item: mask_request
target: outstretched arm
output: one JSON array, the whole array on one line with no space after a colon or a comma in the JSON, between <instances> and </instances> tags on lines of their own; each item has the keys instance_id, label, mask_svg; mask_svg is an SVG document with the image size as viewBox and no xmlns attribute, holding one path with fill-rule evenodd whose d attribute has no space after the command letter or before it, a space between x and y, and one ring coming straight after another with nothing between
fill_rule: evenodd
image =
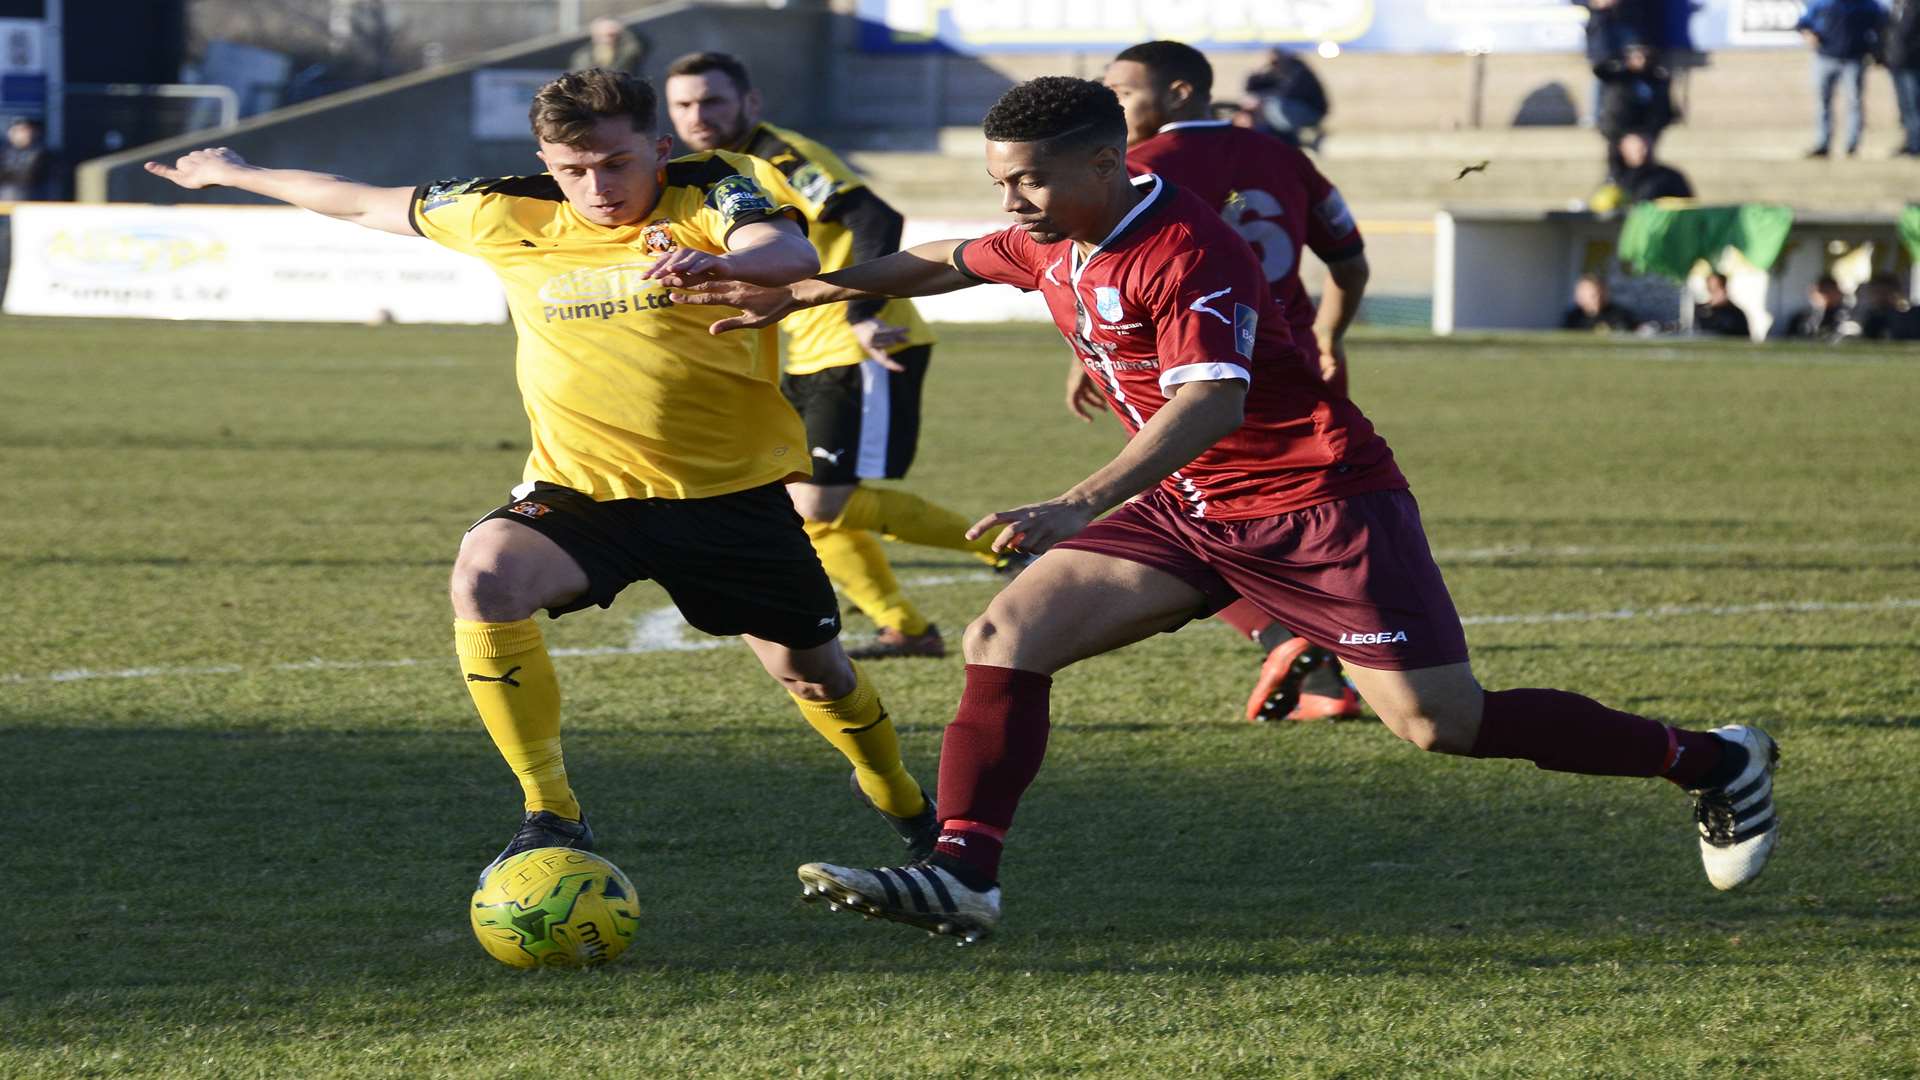
<instances>
[{"instance_id":1,"label":"outstretched arm","mask_svg":"<svg viewBox=\"0 0 1920 1080\"><path fill-rule=\"evenodd\" d=\"M1064 494L1053 499L991 514L972 525L966 536L975 539L1001 524L1008 526L993 542L996 552L1012 548L1037 554L1078 533L1098 516L1165 479L1242 426L1247 384L1237 379L1192 381L1169 388L1172 397L1126 444L1113 460Z\"/></svg>"},{"instance_id":2,"label":"outstretched arm","mask_svg":"<svg viewBox=\"0 0 1920 1080\"><path fill-rule=\"evenodd\" d=\"M408 187L380 188L335 175L301 170L262 168L248 164L237 152L223 147L192 151L170 166L159 162L145 162L145 170L190 190L224 185L381 231L410 236L418 235L408 219L413 189Z\"/></svg>"},{"instance_id":3,"label":"outstretched arm","mask_svg":"<svg viewBox=\"0 0 1920 1080\"><path fill-rule=\"evenodd\" d=\"M719 305L740 308L743 314L718 321L710 329L715 334L772 325L796 309L861 299L936 295L981 283L954 268L952 254L965 240L943 240L922 244L884 257L779 288L764 288L742 281L678 282L668 278L667 283L679 290L672 294L676 303Z\"/></svg>"},{"instance_id":4,"label":"outstretched arm","mask_svg":"<svg viewBox=\"0 0 1920 1080\"><path fill-rule=\"evenodd\" d=\"M728 255L716 255L690 248L677 248L658 260L642 277L657 280L669 288L700 288L711 282L737 282L752 287L782 287L819 271L818 253L793 221L781 216L751 222L734 229L726 238Z\"/></svg>"}]
</instances>

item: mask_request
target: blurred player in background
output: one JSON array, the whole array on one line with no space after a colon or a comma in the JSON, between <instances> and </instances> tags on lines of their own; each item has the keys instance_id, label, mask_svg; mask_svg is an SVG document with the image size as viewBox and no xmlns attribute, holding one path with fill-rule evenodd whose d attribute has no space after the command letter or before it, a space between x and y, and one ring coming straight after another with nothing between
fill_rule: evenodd
<instances>
[{"instance_id":1,"label":"blurred player in background","mask_svg":"<svg viewBox=\"0 0 1920 1080\"><path fill-rule=\"evenodd\" d=\"M797 311L781 324L789 346L781 388L806 422L814 473L789 489L828 576L880 629L874 640L847 650L856 658L945 655L941 632L907 599L876 536L971 553L987 564L1010 570L1023 562L993 555L989 539L967 541L968 518L904 490L861 484L863 480L904 478L916 452L924 381L935 339L909 299L874 299ZM830 150L814 141L761 119L762 100L742 62L726 53L704 52L685 55L669 66L664 88L669 116L681 141L697 150L723 150L752 155L773 164L793 187L824 271L836 270L898 251L903 219Z\"/></svg>"},{"instance_id":2,"label":"blurred player in background","mask_svg":"<svg viewBox=\"0 0 1920 1080\"><path fill-rule=\"evenodd\" d=\"M1349 391L1343 337L1358 311L1370 273L1361 234L1342 196L1297 146L1277 137L1211 117L1212 66L1198 50L1176 41L1152 41L1122 50L1106 70L1105 83L1123 103L1128 127L1128 165L1133 171L1157 173L1220 210L1228 223L1251 245L1301 351L1317 359L1322 377L1342 397ZM1359 697L1342 675L1339 661L1241 599L1219 615L1261 648L1264 660L1245 708L1249 721L1359 717ZM1084 418L1088 408L1099 409L1100 393L1081 364L1069 371L1069 405ZM1310 249L1326 264L1327 276L1319 309L1299 278L1299 258Z\"/></svg>"},{"instance_id":3,"label":"blurred player in background","mask_svg":"<svg viewBox=\"0 0 1920 1080\"><path fill-rule=\"evenodd\" d=\"M561 76L536 93L530 118L547 174L381 188L322 173L254 167L227 149L202 150L147 170L188 188L231 186L381 231L424 238L487 261L504 287L518 335L517 376L533 436L522 485L465 534L451 577L455 643L468 691L491 737L523 787L525 814L498 861L521 850L550 846L592 849L593 836L566 774L560 736L561 699L553 665L533 615L544 607L552 617L611 602L628 583L657 580L692 626L713 635L741 635L813 727L852 762L857 790L915 850L930 849L936 824L932 803L901 763L895 731L874 689L840 648L837 602L783 486L808 472L805 430L777 387L777 358L766 340L713 338L707 312L673 306L660 279L739 278L772 285L804 278L819 266L783 176L763 162L740 155L703 152L668 161L670 140L658 134L653 86L623 73L595 69Z\"/></svg>"},{"instance_id":4,"label":"blurred player in background","mask_svg":"<svg viewBox=\"0 0 1920 1080\"><path fill-rule=\"evenodd\" d=\"M1098 372L1108 404L1130 437L1116 457L1062 495L987 516L973 530L1005 526L996 544L1044 553L967 628L965 692L943 738L938 787L943 824L933 856L905 866L861 868L812 862L798 869L807 896L968 941L991 932L1001 917L1000 856L1019 801L1039 771L1049 738L1053 674L1077 662L1165 632L1244 595L1341 654L1366 699L1393 733L1425 751L1529 761L1544 769L1588 775L1666 777L1692 794L1702 862L1715 888L1734 889L1762 872L1779 833L1772 798L1774 741L1754 726L1683 730L1557 689L1484 690L1473 675L1464 632L1424 534L1418 506L1388 447L1358 408L1303 362L1256 258L1206 202L1155 174L1128 178L1124 114L1112 91L1090 80L1047 76L1010 88L984 118L987 169L1016 225L974 240L941 240L815 279L773 289L731 282L692 283L677 299L742 308L714 330L768 326L797 308L878 296L931 295L991 281L1040 292L1077 359ZM1164 828L1151 817L1101 828Z\"/></svg>"}]
</instances>

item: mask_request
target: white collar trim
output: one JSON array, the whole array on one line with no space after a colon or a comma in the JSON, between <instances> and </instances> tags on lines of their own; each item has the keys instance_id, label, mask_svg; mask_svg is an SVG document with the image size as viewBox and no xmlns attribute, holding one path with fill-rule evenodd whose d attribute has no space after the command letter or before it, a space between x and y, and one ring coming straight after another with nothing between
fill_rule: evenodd
<instances>
[{"instance_id":1,"label":"white collar trim","mask_svg":"<svg viewBox=\"0 0 1920 1080\"><path fill-rule=\"evenodd\" d=\"M1230 126L1231 121L1223 119L1209 119L1205 120L1191 120L1170 122L1159 127L1156 133L1163 133L1175 130L1202 128L1216 128Z\"/></svg>"},{"instance_id":2,"label":"white collar trim","mask_svg":"<svg viewBox=\"0 0 1920 1080\"><path fill-rule=\"evenodd\" d=\"M1147 193L1109 233L1094 250L1081 258L1077 244L1070 247L1073 256L1070 278L1076 287L1081 275L1091 260L1131 226L1135 220L1155 204L1166 188L1159 175L1150 173L1132 178L1130 182L1137 187L1148 187Z\"/></svg>"}]
</instances>

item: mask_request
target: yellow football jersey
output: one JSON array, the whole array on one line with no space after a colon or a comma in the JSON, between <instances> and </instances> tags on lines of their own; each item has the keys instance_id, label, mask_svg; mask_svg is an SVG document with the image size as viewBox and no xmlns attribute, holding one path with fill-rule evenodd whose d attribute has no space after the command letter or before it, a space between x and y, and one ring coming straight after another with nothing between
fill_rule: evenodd
<instances>
[{"instance_id":1,"label":"yellow football jersey","mask_svg":"<svg viewBox=\"0 0 1920 1080\"><path fill-rule=\"evenodd\" d=\"M809 236L817 250L824 274L853 264L854 233L828 211L834 198L866 185L834 152L796 132L763 122L749 134L741 152L766 160L783 174L797 197L795 203L809 221ZM784 318L779 326L787 336L787 371L803 375L861 361L866 357L850 327L845 302L800 310ZM890 348L891 352L936 341L910 299L900 298L887 302L877 315L881 321L908 329L908 340Z\"/></svg>"},{"instance_id":2,"label":"yellow football jersey","mask_svg":"<svg viewBox=\"0 0 1920 1080\"><path fill-rule=\"evenodd\" d=\"M597 499L710 497L811 474L802 422L778 389L778 360L769 332L710 335L708 326L736 309L673 304L660 283L640 277L661 255L679 246L725 254L728 233L743 224L794 213L795 196L777 169L746 155L706 152L675 159L664 168L665 184L654 210L636 224L613 228L589 222L569 205L551 175L445 181L416 188L409 216L418 233L440 244L486 260L503 284L518 337L516 374L533 435L524 477L574 488Z\"/></svg>"}]
</instances>

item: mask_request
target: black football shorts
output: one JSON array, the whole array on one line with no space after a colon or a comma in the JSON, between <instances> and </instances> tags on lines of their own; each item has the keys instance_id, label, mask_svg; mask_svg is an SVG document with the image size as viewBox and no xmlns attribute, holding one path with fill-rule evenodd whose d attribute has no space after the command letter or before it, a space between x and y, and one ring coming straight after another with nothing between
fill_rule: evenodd
<instances>
[{"instance_id":1,"label":"black football shorts","mask_svg":"<svg viewBox=\"0 0 1920 1080\"><path fill-rule=\"evenodd\" d=\"M926 345L906 348L892 355L907 370L894 373L870 361L834 367L810 374L782 376L781 389L804 421L813 467L810 483L826 485L850 484L862 479L899 479L905 477L915 455L920 424L922 390L933 347Z\"/></svg>"},{"instance_id":2,"label":"black football shorts","mask_svg":"<svg viewBox=\"0 0 1920 1080\"><path fill-rule=\"evenodd\" d=\"M504 519L532 528L556 543L584 569L590 585L581 596L547 611L553 618L594 605L609 607L618 593L632 582L651 579L662 586L690 625L713 636L751 635L797 649L813 648L836 638L841 627L836 597L782 482L724 495L692 499L623 499L599 501L567 487L538 482L514 489L512 500L480 520Z\"/></svg>"}]
</instances>

